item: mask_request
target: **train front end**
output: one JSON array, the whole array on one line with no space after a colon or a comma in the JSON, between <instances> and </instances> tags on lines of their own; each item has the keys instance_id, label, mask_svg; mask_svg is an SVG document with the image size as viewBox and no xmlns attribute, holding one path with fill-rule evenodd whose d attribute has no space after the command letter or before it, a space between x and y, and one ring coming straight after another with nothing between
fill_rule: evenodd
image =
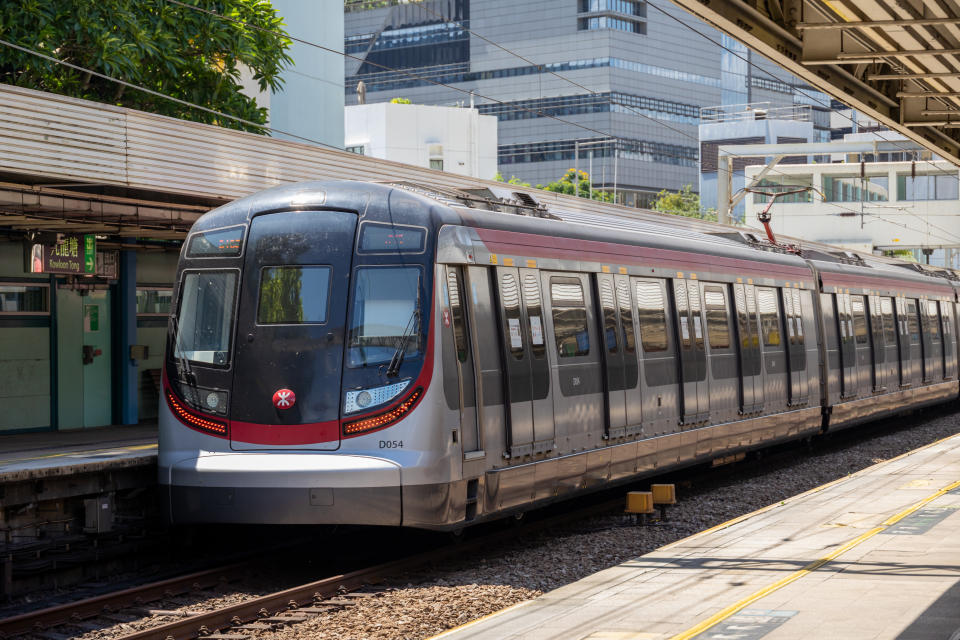
<instances>
[{"instance_id":1,"label":"train front end","mask_svg":"<svg viewBox=\"0 0 960 640\"><path fill-rule=\"evenodd\" d=\"M167 343L160 414L159 479L173 523L359 524L396 526L403 524L403 483L444 483L449 452L436 445L432 394L433 244L428 207L419 199L382 186L357 183L310 183L268 190L206 214L195 224L182 250Z\"/></svg>"}]
</instances>

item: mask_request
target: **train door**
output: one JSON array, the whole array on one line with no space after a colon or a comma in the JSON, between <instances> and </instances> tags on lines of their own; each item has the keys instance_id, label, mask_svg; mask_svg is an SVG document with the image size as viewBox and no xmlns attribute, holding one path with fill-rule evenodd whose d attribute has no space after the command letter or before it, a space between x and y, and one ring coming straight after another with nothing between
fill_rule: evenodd
<instances>
[{"instance_id":1,"label":"train door","mask_svg":"<svg viewBox=\"0 0 960 640\"><path fill-rule=\"evenodd\" d=\"M756 291L762 338L762 350L765 375L765 389L764 393L765 407L769 412L780 412L786 407L788 395L787 380L788 361L782 333L782 326L777 294L774 288L757 287Z\"/></svg>"},{"instance_id":2,"label":"train door","mask_svg":"<svg viewBox=\"0 0 960 640\"><path fill-rule=\"evenodd\" d=\"M550 385L550 365L547 355L546 335L539 273L534 269L522 268L518 270L521 281L522 304L530 355L532 409L534 433L534 454L554 449L555 440L553 402Z\"/></svg>"},{"instance_id":3,"label":"train door","mask_svg":"<svg viewBox=\"0 0 960 640\"><path fill-rule=\"evenodd\" d=\"M944 365L945 379L953 379L957 373L957 346L953 311L954 305L954 301L940 301L941 321L943 341Z\"/></svg>"},{"instance_id":4,"label":"train door","mask_svg":"<svg viewBox=\"0 0 960 640\"><path fill-rule=\"evenodd\" d=\"M866 297L867 305L867 316L872 348L873 374L873 382L872 391L879 392L886 390L887 386L886 375L887 371L885 338L883 329L884 325L878 296L872 295Z\"/></svg>"},{"instance_id":5,"label":"train door","mask_svg":"<svg viewBox=\"0 0 960 640\"><path fill-rule=\"evenodd\" d=\"M846 293L838 293L835 298L837 306L836 311L840 340L840 359L842 372L841 397L845 399L856 397L858 388L857 379L856 345L855 341L850 296Z\"/></svg>"},{"instance_id":6,"label":"train door","mask_svg":"<svg viewBox=\"0 0 960 640\"><path fill-rule=\"evenodd\" d=\"M808 400L808 390L806 368L806 355L804 343L804 333L802 323L802 316L799 289L781 288L783 319L786 330L783 334L786 338L789 384L789 399L788 404L792 406L806 404Z\"/></svg>"},{"instance_id":7,"label":"train door","mask_svg":"<svg viewBox=\"0 0 960 640\"><path fill-rule=\"evenodd\" d=\"M480 436L479 447L488 453L495 452L506 452L503 377L499 345L500 338L491 288L491 274L496 272L485 267L471 266L465 268L465 277L463 293L467 311L466 318L470 342L477 347L473 353L477 406L478 431Z\"/></svg>"},{"instance_id":8,"label":"train door","mask_svg":"<svg viewBox=\"0 0 960 640\"><path fill-rule=\"evenodd\" d=\"M671 337L677 335L671 324L673 315L667 312L668 305L666 281L662 279L631 278L631 287L635 293L637 316L639 351L642 357L643 383L640 387L642 391L642 409L644 421L652 426L653 436L676 430L676 419L679 415L678 398L678 373L676 340Z\"/></svg>"},{"instance_id":9,"label":"train door","mask_svg":"<svg viewBox=\"0 0 960 640\"><path fill-rule=\"evenodd\" d=\"M344 362L344 344L351 338L346 331L348 300L353 279L354 327L377 331L381 325L402 332L415 310L424 273L419 267L363 267L353 272L353 251L357 216L353 213L334 211L277 212L254 217L250 225L237 313L234 370L247 375L234 375L230 399L231 448L235 450L286 447L327 450L340 447L341 379L343 366L368 367L367 359ZM281 389L293 390L295 403L287 409L278 409L270 399ZM250 444L244 437L245 428L265 428L271 444ZM403 302L391 300L391 293L402 287ZM380 325L391 313L404 318ZM287 445L292 433L303 434ZM372 340L388 337L366 336Z\"/></svg>"},{"instance_id":10,"label":"train door","mask_svg":"<svg viewBox=\"0 0 960 640\"><path fill-rule=\"evenodd\" d=\"M857 395L864 394L869 395L869 390L873 387L872 377L873 366L870 341L870 337L864 296L858 295L851 295L849 299L853 319L854 339L856 354L856 360L858 373L856 389Z\"/></svg>"},{"instance_id":11,"label":"train door","mask_svg":"<svg viewBox=\"0 0 960 640\"><path fill-rule=\"evenodd\" d=\"M884 296L879 299L879 306L883 324L885 360L886 365L885 384L887 391L902 384L902 375L900 355L900 339L895 312L895 308L892 298Z\"/></svg>"},{"instance_id":12,"label":"train door","mask_svg":"<svg viewBox=\"0 0 960 640\"><path fill-rule=\"evenodd\" d=\"M606 436L610 438L620 437L625 433L626 421L626 398L625 361L618 316L618 304L615 293L613 274L594 274L595 293L599 308L599 329L602 336L600 351L604 365L604 387L606 391L604 400Z\"/></svg>"},{"instance_id":13,"label":"train door","mask_svg":"<svg viewBox=\"0 0 960 640\"><path fill-rule=\"evenodd\" d=\"M740 377L740 414L748 414L763 411L763 382L759 330L755 298L755 285L733 284L737 320L736 324Z\"/></svg>"},{"instance_id":14,"label":"train door","mask_svg":"<svg viewBox=\"0 0 960 640\"><path fill-rule=\"evenodd\" d=\"M706 318L706 342L708 349L708 370L710 390L709 407L711 421L715 423L734 420L739 407L738 396L738 362L731 336L728 296L729 286L717 283L702 283Z\"/></svg>"},{"instance_id":15,"label":"train door","mask_svg":"<svg viewBox=\"0 0 960 640\"><path fill-rule=\"evenodd\" d=\"M540 274L548 294L544 301L549 301L551 326L557 356L553 379L555 392L553 398L555 423L558 436L566 436L569 446L575 449L596 443L590 436L603 428L603 415L601 395L603 391L602 378L603 374L600 352L602 345L596 336L596 326L591 298L591 288L587 276L578 273L556 272Z\"/></svg>"},{"instance_id":16,"label":"train door","mask_svg":"<svg viewBox=\"0 0 960 640\"><path fill-rule=\"evenodd\" d=\"M929 381L934 382L943 380L944 372L942 329L938 303L934 300L923 300L921 305L926 307L926 327L924 333L928 338L929 349L927 356L929 371Z\"/></svg>"},{"instance_id":17,"label":"train door","mask_svg":"<svg viewBox=\"0 0 960 640\"><path fill-rule=\"evenodd\" d=\"M822 323L824 339L825 364L825 374L827 389L826 398L828 406L837 402L842 392L842 374L840 352L839 323L837 317L836 298L835 294L820 293L820 307L822 315Z\"/></svg>"},{"instance_id":18,"label":"train door","mask_svg":"<svg viewBox=\"0 0 960 640\"><path fill-rule=\"evenodd\" d=\"M704 344L699 281L678 279L673 280L678 342L680 346L681 408L681 420L684 425L696 424L709 418L706 376L706 360Z\"/></svg>"},{"instance_id":19,"label":"train door","mask_svg":"<svg viewBox=\"0 0 960 640\"><path fill-rule=\"evenodd\" d=\"M626 426L625 435L634 435L640 432L642 428L642 395L639 383L639 370L632 297L630 290L630 283L628 275L618 274L615 278L615 286L618 309L624 359L624 374Z\"/></svg>"},{"instance_id":20,"label":"train door","mask_svg":"<svg viewBox=\"0 0 960 640\"><path fill-rule=\"evenodd\" d=\"M482 450L477 412L477 399L474 355L464 296L463 276L461 267L448 267L446 271L447 289L449 300L449 318L444 318L444 324L449 327L456 362L457 390L456 395L459 401L461 443L465 459L478 457L476 453Z\"/></svg>"},{"instance_id":21,"label":"train door","mask_svg":"<svg viewBox=\"0 0 960 640\"><path fill-rule=\"evenodd\" d=\"M524 328L525 320L522 308L518 269L510 267L496 267L498 308L500 319L500 335L501 355L504 367L504 389L507 426L507 450L511 458L532 453L534 439L529 339Z\"/></svg>"},{"instance_id":22,"label":"train door","mask_svg":"<svg viewBox=\"0 0 960 640\"><path fill-rule=\"evenodd\" d=\"M924 369L925 357L919 313L918 299L906 298L904 302L906 325L910 347L911 383L915 385L920 384L927 377Z\"/></svg>"}]
</instances>

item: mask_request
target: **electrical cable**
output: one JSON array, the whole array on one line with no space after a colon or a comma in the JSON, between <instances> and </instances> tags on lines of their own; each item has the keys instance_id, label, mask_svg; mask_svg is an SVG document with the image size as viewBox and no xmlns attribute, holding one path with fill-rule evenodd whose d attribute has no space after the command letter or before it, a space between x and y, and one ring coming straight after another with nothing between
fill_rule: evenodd
<instances>
[{"instance_id":1,"label":"electrical cable","mask_svg":"<svg viewBox=\"0 0 960 640\"><path fill-rule=\"evenodd\" d=\"M90 69L65 61L8 41L0 39L0 44L44 59L121 85L136 90L141 91L153 96L163 98L188 107L197 109L221 117L302 140L311 143L342 151L344 148L301 136L206 107L164 94L154 90L106 75Z\"/></svg>"}]
</instances>

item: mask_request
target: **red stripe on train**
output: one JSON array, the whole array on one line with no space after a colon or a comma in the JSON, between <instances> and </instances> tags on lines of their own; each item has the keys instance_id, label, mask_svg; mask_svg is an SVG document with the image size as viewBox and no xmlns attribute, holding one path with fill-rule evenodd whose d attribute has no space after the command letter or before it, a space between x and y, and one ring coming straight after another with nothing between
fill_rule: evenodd
<instances>
[{"instance_id":1,"label":"red stripe on train","mask_svg":"<svg viewBox=\"0 0 960 640\"><path fill-rule=\"evenodd\" d=\"M580 259L640 266L656 266L687 271L710 271L718 268L739 275L754 273L761 277L766 276L806 280L812 284L813 274L809 269L780 264L769 263L665 249L659 249L599 241L584 240L479 228L474 228L479 237L492 252L534 257Z\"/></svg>"}]
</instances>

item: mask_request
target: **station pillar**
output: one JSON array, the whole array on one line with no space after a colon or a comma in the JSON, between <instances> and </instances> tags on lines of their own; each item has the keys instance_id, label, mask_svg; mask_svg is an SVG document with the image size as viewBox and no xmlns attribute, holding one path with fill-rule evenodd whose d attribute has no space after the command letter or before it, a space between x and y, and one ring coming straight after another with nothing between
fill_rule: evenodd
<instances>
[{"instance_id":1,"label":"station pillar","mask_svg":"<svg viewBox=\"0 0 960 640\"><path fill-rule=\"evenodd\" d=\"M119 396L119 423L126 425L138 423L138 379L139 371L136 360L131 357L131 346L137 343L137 302L136 298L137 264L137 255L135 251L120 251L118 294L118 321L116 359L116 365Z\"/></svg>"}]
</instances>

